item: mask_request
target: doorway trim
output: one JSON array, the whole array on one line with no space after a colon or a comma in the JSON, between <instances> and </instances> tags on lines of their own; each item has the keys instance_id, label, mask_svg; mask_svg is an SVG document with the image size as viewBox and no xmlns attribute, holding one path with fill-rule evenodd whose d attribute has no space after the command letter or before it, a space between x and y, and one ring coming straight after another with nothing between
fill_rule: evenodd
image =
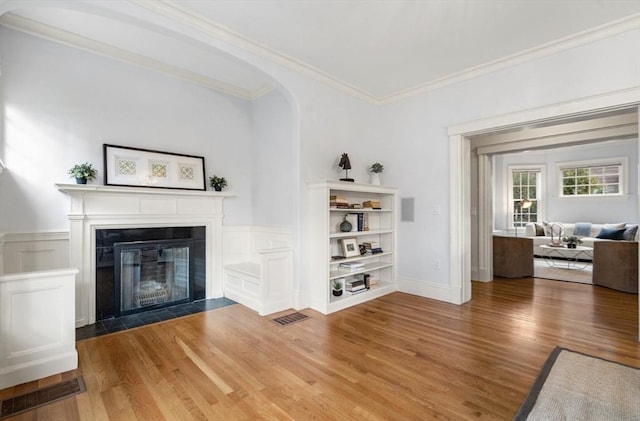
<instances>
[{"instance_id":1,"label":"doorway trim","mask_svg":"<svg viewBox=\"0 0 640 421\"><path fill-rule=\"evenodd\" d=\"M560 119L640 105L640 86L623 90L583 98L513 113L495 116L448 127L450 147L450 302L461 304L471 299L471 215L480 215L479 224L479 248L486 251L479 253L479 267L491 267L491 229L487 216L491 211L491 197L486 197L489 189L481 189L477 206L472 206L470 197L471 179L470 157L471 151L470 136L526 125L540 123Z\"/></svg>"}]
</instances>

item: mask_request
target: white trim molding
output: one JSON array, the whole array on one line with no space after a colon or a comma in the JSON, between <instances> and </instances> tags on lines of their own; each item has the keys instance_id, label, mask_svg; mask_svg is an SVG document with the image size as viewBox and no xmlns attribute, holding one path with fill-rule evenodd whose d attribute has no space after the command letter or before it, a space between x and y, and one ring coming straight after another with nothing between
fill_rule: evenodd
<instances>
[{"instance_id":1,"label":"white trim molding","mask_svg":"<svg viewBox=\"0 0 640 421\"><path fill-rule=\"evenodd\" d=\"M514 128L519 126L581 115L597 114L603 111L637 107L640 102L640 86L628 89L541 107L456 125L448 128L450 144L450 229L451 254L450 259L450 291L453 296L462 290L461 296L466 298L466 293L471 289L470 278L469 255L471 254L470 225L471 215L468 203L470 196L471 172L469 156L472 135L497 131L509 127ZM491 189L483 189L485 195L491 195ZM480 244L484 244L489 240L480 238ZM479 262L481 267L492 262ZM482 230L479 232L490 232L490 230ZM485 201L492 199L488 196Z\"/></svg>"},{"instance_id":2,"label":"white trim molding","mask_svg":"<svg viewBox=\"0 0 640 421\"><path fill-rule=\"evenodd\" d=\"M253 100L262 96L275 88L269 85L264 85L260 89L253 91L194 72L182 67L172 65L98 41L91 39L35 21L14 14L8 13L0 17L0 24L8 28L35 36L105 57L160 73L172 77L190 82L212 90L247 100Z\"/></svg>"}]
</instances>

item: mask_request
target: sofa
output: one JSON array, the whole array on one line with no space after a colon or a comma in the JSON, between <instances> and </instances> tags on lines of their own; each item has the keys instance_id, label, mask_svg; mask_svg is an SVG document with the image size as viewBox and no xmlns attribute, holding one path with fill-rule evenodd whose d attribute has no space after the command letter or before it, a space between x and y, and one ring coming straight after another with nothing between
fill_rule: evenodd
<instances>
[{"instance_id":1,"label":"sofa","mask_svg":"<svg viewBox=\"0 0 640 421\"><path fill-rule=\"evenodd\" d=\"M550 244L552 239L551 234L551 224L558 224L561 228L560 238L571 236L578 237L582 242L580 246L594 247L595 242L627 241L638 242L638 225L626 223L604 224L576 223L554 222L546 222L544 223L526 223L525 236L533 240L533 252L534 256L542 256L542 250L539 246Z\"/></svg>"}]
</instances>

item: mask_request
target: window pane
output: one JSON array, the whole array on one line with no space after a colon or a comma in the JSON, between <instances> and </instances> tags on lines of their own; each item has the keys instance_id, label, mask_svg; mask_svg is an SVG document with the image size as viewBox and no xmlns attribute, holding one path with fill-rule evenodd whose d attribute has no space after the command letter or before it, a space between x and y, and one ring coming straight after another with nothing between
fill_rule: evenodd
<instances>
[{"instance_id":1,"label":"window pane","mask_svg":"<svg viewBox=\"0 0 640 421\"><path fill-rule=\"evenodd\" d=\"M590 190L590 194L602 194L603 192L603 186L601 185L593 185Z\"/></svg>"},{"instance_id":2,"label":"window pane","mask_svg":"<svg viewBox=\"0 0 640 421\"><path fill-rule=\"evenodd\" d=\"M575 195L576 193L576 188L574 187L565 187L567 186L563 187L563 195Z\"/></svg>"},{"instance_id":3,"label":"window pane","mask_svg":"<svg viewBox=\"0 0 640 421\"><path fill-rule=\"evenodd\" d=\"M580 185L588 185L590 180L589 181L589 177L578 177L577 180L577 184Z\"/></svg>"},{"instance_id":4,"label":"window pane","mask_svg":"<svg viewBox=\"0 0 640 421\"><path fill-rule=\"evenodd\" d=\"M605 174L617 174L619 171L619 166L609 166L604 169Z\"/></svg>"},{"instance_id":5,"label":"window pane","mask_svg":"<svg viewBox=\"0 0 640 421\"><path fill-rule=\"evenodd\" d=\"M589 186L577 186L577 194L580 195L584 195L589 194Z\"/></svg>"},{"instance_id":6,"label":"window pane","mask_svg":"<svg viewBox=\"0 0 640 421\"><path fill-rule=\"evenodd\" d=\"M594 175L598 175L603 174L603 167L595 167L591 169L591 173Z\"/></svg>"},{"instance_id":7,"label":"window pane","mask_svg":"<svg viewBox=\"0 0 640 421\"><path fill-rule=\"evenodd\" d=\"M576 174L576 170L574 169L565 169L567 170L563 170L563 177L574 177Z\"/></svg>"},{"instance_id":8,"label":"window pane","mask_svg":"<svg viewBox=\"0 0 640 421\"><path fill-rule=\"evenodd\" d=\"M607 185L605 188L605 193L608 194L615 194L619 193L619 186L617 185Z\"/></svg>"}]
</instances>

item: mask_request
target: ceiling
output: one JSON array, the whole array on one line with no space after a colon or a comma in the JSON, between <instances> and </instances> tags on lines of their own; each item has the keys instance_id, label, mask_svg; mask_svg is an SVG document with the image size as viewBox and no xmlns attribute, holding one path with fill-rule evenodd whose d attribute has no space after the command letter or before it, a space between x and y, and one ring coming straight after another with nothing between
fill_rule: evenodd
<instances>
[{"instance_id":1,"label":"ceiling","mask_svg":"<svg viewBox=\"0 0 640 421\"><path fill-rule=\"evenodd\" d=\"M459 80L465 76L491 70L529 54L554 51L562 45L582 39L593 39L595 33L640 27L640 1L636 0L446 0L304 0L179 0L159 3L170 19L180 14L215 29L217 36L262 50L266 58L278 57L279 62L298 70L303 70L372 102L380 102ZM111 11L122 8L122 15L93 13L87 7L77 10L31 7L32 3L24 2L22 7L10 9L11 14L3 16L1 23L10 27L74 45L122 60L149 67L229 93L251 99L268 90L272 82L264 73L228 55L160 26L142 25L134 19L122 19L132 2L138 8L149 7L148 13L158 13L158 9L139 1L129 2L120 0L110 3ZM102 6L107 2L82 1L78 4ZM0 5L13 0L0 0Z\"/></svg>"}]
</instances>

